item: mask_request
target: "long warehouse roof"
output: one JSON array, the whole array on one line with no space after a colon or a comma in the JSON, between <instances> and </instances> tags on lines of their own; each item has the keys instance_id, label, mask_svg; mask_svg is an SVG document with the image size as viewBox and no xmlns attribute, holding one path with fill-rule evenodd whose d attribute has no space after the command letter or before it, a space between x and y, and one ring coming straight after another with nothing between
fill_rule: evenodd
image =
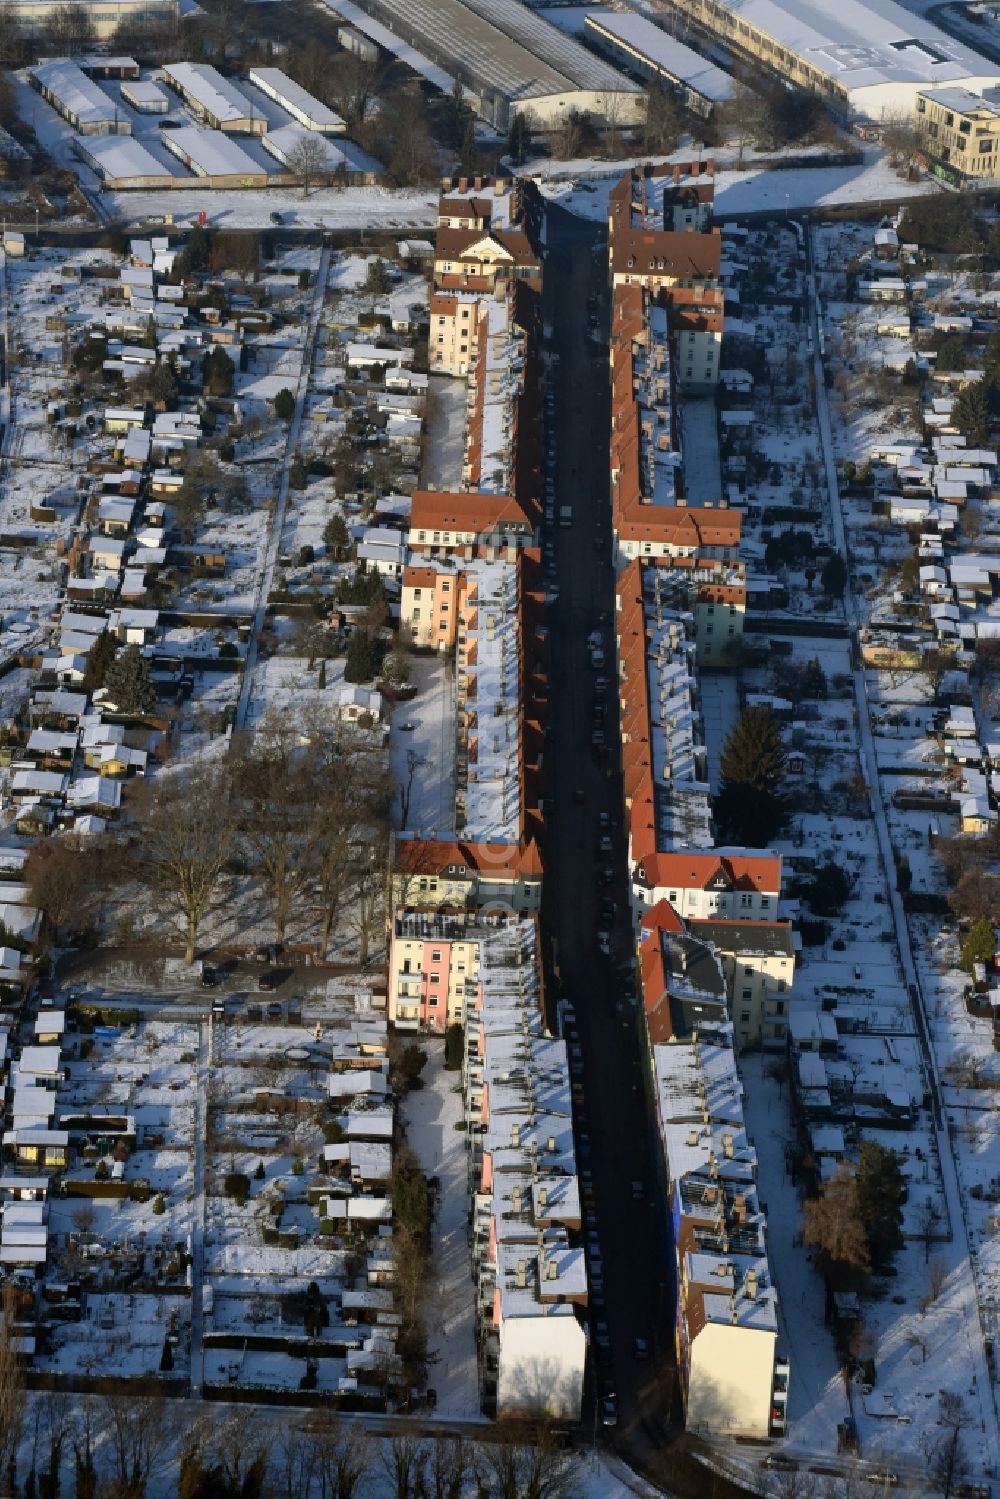
<instances>
[{"instance_id":1,"label":"long warehouse roof","mask_svg":"<svg viewBox=\"0 0 1000 1499\"><path fill-rule=\"evenodd\" d=\"M662 29L646 17L638 14L601 11L585 17L585 29L599 38L602 34L632 50L651 65L660 68L704 98L717 102L727 100L733 93L733 79L722 69Z\"/></svg>"},{"instance_id":2,"label":"long warehouse roof","mask_svg":"<svg viewBox=\"0 0 1000 1499\"><path fill-rule=\"evenodd\" d=\"M81 125L115 121L120 113L113 100L73 61L67 58L47 60L31 70L32 77L61 103L63 107L77 118Z\"/></svg>"},{"instance_id":3,"label":"long warehouse roof","mask_svg":"<svg viewBox=\"0 0 1000 1499\"><path fill-rule=\"evenodd\" d=\"M359 0L365 10L411 43L422 37L438 57L452 58L482 83L512 102L585 90L615 93L637 93L639 86L515 0Z\"/></svg>"},{"instance_id":4,"label":"long warehouse roof","mask_svg":"<svg viewBox=\"0 0 1000 1499\"><path fill-rule=\"evenodd\" d=\"M911 13L893 0L797 0L715 0L734 16L769 36L831 78L846 91L894 83L935 85L969 77L1000 76L1000 68L970 47L939 30L930 20Z\"/></svg>"},{"instance_id":5,"label":"long warehouse roof","mask_svg":"<svg viewBox=\"0 0 1000 1499\"><path fill-rule=\"evenodd\" d=\"M244 175L249 177L265 174L268 169L252 158L230 136L219 130L205 130L191 125L162 131L163 145L184 159L188 160L206 176Z\"/></svg>"},{"instance_id":6,"label":"long warehouse roof","mask_svg":"<svg viewBox=\"0 0 1000 1499\"><path fill-rule=\"evenodd\" d=\"M85 156L97 166L105 178L118 179L133 177L173 179L175 175L170 169L155 158L146 147L133 137L99 135L86 137L81 143Z\"/></svg>"},{"instance_id":7,"label":"long warehouse roof","mask_svg":"<svg viewBox=\"0 0 1000 1499\"><path fill-rule=\"evenodd\" d=\"M163 71L168 80L174 82L186 93L221 122L239 120L252 117L254 110L253 103L211 65L186 62L179 62L164 66Z\"/></svg>"}]
</instances>

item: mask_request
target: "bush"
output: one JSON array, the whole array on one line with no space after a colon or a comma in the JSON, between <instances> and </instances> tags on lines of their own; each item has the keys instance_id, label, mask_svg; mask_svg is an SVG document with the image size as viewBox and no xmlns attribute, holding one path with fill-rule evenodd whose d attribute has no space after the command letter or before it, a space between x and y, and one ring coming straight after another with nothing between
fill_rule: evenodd
<instances>
[{"instance_id":1,"label":"bush","mask_svg":"<svg viewBox=\"0 0 1000 1499\"><path fill-rule=\"evenodd\" d=\"M296 1159L293 1163L291 1170L292 1175L300 1177L304 1174L304 1165L301 1159Z\"/></svg>"},{"instance_id":2,"label":"bush","mask_svg":"<svg viewBox=\"0 0 1000 1499\"><path fill-rule=\"evenodd\" d=\"M302 567L312 565L315 559L315 552L312 545L306 544L300 547L297 559L297 566Z\"/></svg>"},{"instance_id":3,"label":"bush","mask_svg":"<svg viewBox=\"0 0 1000 1499\"><path fill-rule=\"evenodd\" d=\"M959 966L964 971L971 974L976 963L990 964L996 952L996 940L993 924L986 916L976 921L969 930L961 945Z\"/></svg>"},{"instance_id":4,"label":"bush","mask_svg":"<svg viewBox=\"0 0 1000 1499\"><path fill-rule=\"evenodd\" d=\"M813 912L821 916L831 916L837 914L846 902L851 892L851 883L845 872L830 860L816 869L806 897Z\"/></svg>"},{"instance_id":5,"label":"bush","mask_svg":"<svg viewBox=\"0 0 1000 1499\"><path fill-rule=\"evenodd\" d=\"M231 1172L226 1175L224 1182L224 1190L227 1197L235 1200L240 1207L244 1206L249 1196L250 1190L250 1178L244 1174L237 1172Z\"/></svg>"},{"instance_id":6,"label":"bush","mask_svg":"<svg viewBox=\"0 0 1000 1499\"><path fill-rule=\"evenodd\" d=\"M462 1024L456 1022L448 1026L445 1036L445 1058L444 1063L446 1070L458 1070L462 1067L464 1032Z\"/></svg>"},{"instance_id":7,"label":"bush","mask_svg":"<svg viewBox=\"0 0 1000 1499\"><path fill-rule=\"evenodd\" d=\"M265 1180L265 1167L263 1162L261 1159L255 1172L255 1178L259 1181Z\"/></svg>"},{"instance_id":8,"label":"bush","mask_svg":"<svg viewBox=\"0 0 1000 1499\"><path fill-rule=\"evenodd\" d=\"M290 420L294 413L295 407L295 397L291 390L284 388L274 396L273 405L276 417L283 420Z\"/></svg>"},{"instance_id":9,"label":"bush","mask_svg":"<svg viewBox=\"0 0 1000 1499\"><path fill-rule=\"evenodd\" d=\"M109 1177L109 1169L106 1160L102 1159L98 1161L95 1171L95 1180L102 1182L107 1181Z\"/></svg>"}]
</instances>

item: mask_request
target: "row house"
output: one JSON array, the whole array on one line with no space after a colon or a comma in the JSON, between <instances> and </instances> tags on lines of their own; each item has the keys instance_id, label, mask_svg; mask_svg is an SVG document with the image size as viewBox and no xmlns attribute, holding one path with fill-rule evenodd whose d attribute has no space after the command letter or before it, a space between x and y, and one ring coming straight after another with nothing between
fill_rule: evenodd
<instances>
[{"instance_id":1,"label":"row house","mask_svg":"<svg viewBox=\"0 0 1000 1499\"><path fill-rule=\"evenodd\" d=\"M566 1044L545 1031L536 922L524 920L502 923L482 932L479 981L466 1015L463 1077L470 1183L473 1199L473 1272L477 1287L477 1338L483 1402L500 1417L524 1416L576 1421L581 1413L588 1341L582 1320L588 1304L587 1266L581 1241L582 1213L573 1139L571 1090Z\"/></svg>"},{"instance_id":2,"label":"row house","mask_svg":"<svg viewBox=\"0 0 1000 1499\"><path fill-rule=\"evenodd\" d=\"M609 276L612 287L646 287L667 311L680 389L695 392L713 391L719 377L724 316L720 230L711 227L714 163L693 162L679 168L676 181L671 167L664 180L654 171L635 168L629 171L609 194Z\"/></svg>"},{"instance_id":3,"label":"row house","mask_svg":"<svg viewBox=\"0 0 1000 1499\"><path fill-rule=\"evenodd\" d=\"M683 498L682 461L678 437L677 394L667 312L642 285L621 285L614 289L609 347L611 394L611 496L616 565L620 568L633 560L673 559L690 565L719 564L738 566L742 515L726 506L688 506ZM737 595L732 602L746 604Z\"/></svg>"},{"instance_id":4,"label":"row house","mask_svg":"<svg viewBox=\"0 0 1000 1499\"><path fill-rule=\"evenodd\" d=\"M682 918L678 910L681 892L678 888L674 905L663 898L643 914L639 932L639 960L643 1003L648 1034L652 1045L686 1035L707 1023L731 1022L739 1051L749 1046L782 1051L787 1043L790 1003L796 960L796 940L789 921L759 921L735 918Z\"/></svg>"},{"instance_id":5,"label":"row house","mask_svg":"<svg viewBox=\"0 0 1000 1499\"><path fill-rule=\"evenodd\" d=\"M678 1288L675 1327L678 1375L688 1428L707 1434L756 1439L778 1436L785 1432L790 1369L782 1348L777 1295L766 1251L765 1218L757 1195L755 1151L747 1137L731 1026L711 1023L687 1038L653 1046L656 1117L662 1144L675 1251Z\"/></svg>"}]
</instances>

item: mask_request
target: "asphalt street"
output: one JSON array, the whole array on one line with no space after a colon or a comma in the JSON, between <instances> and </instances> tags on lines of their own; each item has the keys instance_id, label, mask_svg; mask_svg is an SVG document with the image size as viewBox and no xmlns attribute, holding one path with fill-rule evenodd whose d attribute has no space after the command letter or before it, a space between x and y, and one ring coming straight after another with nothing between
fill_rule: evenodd
<instances>
[{"instance_id":1,"label":"asphalt street","mask_svg":"<svg viewBox=\"0 0 1000 1499\"><path fill-rule=\"evenodd\" d=\"M605 1289L594 1297L591 1392L615 1392L619 1409L616 1429L601 1427L599 1410L592 1409L593 1428L648 1469L668 1437L674 1388L673 1322L673 1263L637 1026L628 922L614 662L614 594L610 531L606 245L603 228L552 208L548 214L549 254L546 271L545 319L556 360L550 364L547 390L554 398L556 507L572 506L572 526L547 527L554 549L559 597L550 610L552 735L550 743L545 925L554 942L560 994L572 1000L581 1055L584 1104L578 1111L578 1161L584 1185L592 1172L596 1217L586 1228L598 1235L603 1272L590 1280ZM605 753L592 744L596 701L604 702ZM587 637L602 632L605 666L594 669ZM596 1323L606 1322L610 1351L599 1355ZM600 952L597 933L611 930L612 955ZM603 901L616 903L613 923L600 914ZM649 1356L636 1356L635 1338L646 1342ZM611 836L612 852L599 850L601 836Z\"/></svg>"}]
</instances>

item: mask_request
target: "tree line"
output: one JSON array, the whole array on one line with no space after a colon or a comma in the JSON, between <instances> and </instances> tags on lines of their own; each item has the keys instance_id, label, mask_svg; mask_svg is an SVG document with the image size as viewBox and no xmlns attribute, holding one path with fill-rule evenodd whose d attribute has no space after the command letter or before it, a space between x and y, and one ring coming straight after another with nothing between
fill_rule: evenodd
<instances>
[{"instance_id":1,"label":"tree line","mask_svg":"<svg viewBox=\"0 0 1000 1499\"><path fill-rule=\"evenodd\" d=\"M213 1406L198 1414L156 1392L85 1396L54 1392L27 1397L5 1319L0 1325L0 1492L4 1499L144 1499L152 1491L182 1499L369 1499L387 1491L397 1499L566 1499L573 1493L574 1459L558 1449L545 1426L513 1425L490 1433L492 1440L475 1445L457 1437L428 1437L418 1431L372 1439L363 1426L328 1410L262 1413L259 1407Z\"/></svg>"}]
</instances>

